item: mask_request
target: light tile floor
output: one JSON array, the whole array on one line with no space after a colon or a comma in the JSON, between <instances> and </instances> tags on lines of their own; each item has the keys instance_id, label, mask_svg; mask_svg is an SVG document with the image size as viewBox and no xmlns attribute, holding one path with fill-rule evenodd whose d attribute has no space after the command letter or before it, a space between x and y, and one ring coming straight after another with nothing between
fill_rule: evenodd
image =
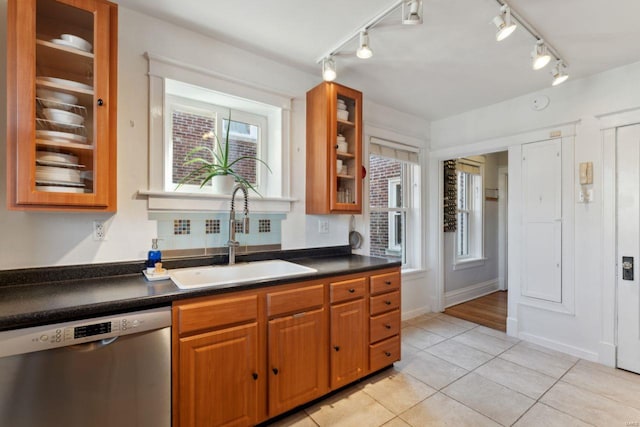
<instances>
[{"instance_id":1,"label":"light tile floor","mask_svg":"<svg viewBox=\"0 0 640 427\"><path fill-rule=\"evenodd\" d=\"M403 322L402 361L396 363L394 367L363 381L273 424L277 426L307 427L322 426L368 427L425 426L563 426L640 426L640 375L610 368L512 338L503 333L440 313L431 313Z\"/></svg>"}]
</instances>

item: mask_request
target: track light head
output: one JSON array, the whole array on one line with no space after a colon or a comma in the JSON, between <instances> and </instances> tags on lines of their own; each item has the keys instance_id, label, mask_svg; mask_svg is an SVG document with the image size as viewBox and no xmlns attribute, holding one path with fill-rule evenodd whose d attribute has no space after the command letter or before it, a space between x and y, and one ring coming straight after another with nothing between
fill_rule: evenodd
<instances>
[{"instance_id":1,"label":"track light head","mask_svg":"<svg viewBox=\"0 0 640 427\"><path fill-rule=\"evenodd\" d=\"M549 54L546 46L543 40L539 39L536 43L531 55L532 59L532 66L534 70L539 70L543 68L550 62L551 58Z\"/></svg>"},{"instance_id":2,"label":"track light head","mask_svg":"<svg viewBox=\"0 0 640 427\"><path fill-rule=\"evenodd\" d=\"M367 59L372 57L373 53L369 45L369 39L368 32L365 30L360 33L359 46L356 51L357 57L363 59Z\"/></svg>"},{"instance_id":3,"label":"track light head","mask_svg":"<svg viewBox=\"0 0 640 427\"><path fill-rule=\"evenodd\" d=\"M562 60L558 60L552 71L553 81L551 86L556 86L562 83L568 79L569 75L565 72L566 66Z\"/></svg>"},{"instance_id":4,"label":"track light head","mask_svg":"<svg viewBox=\"0 0 640 427\"><path fill-rule=\"evenodd\" d=\"M516 24L512 21L511 16L511 9L505 4L501 7L499 15L494 17L493 22L497 28L496 37L496 41L501 41L505 39L513 33L516 28Z\"/></svg>"},{"instance_id":5,"label":"track light head","mask_svg":"<svg viewBox=\"0 0 640 427\"><path fill-rule=\"evenodd\" d=\"M423 20L423 4L422 0L404 0L402 4L402 23L406 25L415 25L422 24Z\"/></svg>"},{"instance_id":6,"label":"track light head","mask_svg":"<svg viewBox=\"0 0 640 427\"><path fill-rule=\"evenodd\" d=\"M324 81L332 81L336 79L337 75L335 62L332 57L326 57L322 62L322 75Z\"/></svg>"}]
</instances>

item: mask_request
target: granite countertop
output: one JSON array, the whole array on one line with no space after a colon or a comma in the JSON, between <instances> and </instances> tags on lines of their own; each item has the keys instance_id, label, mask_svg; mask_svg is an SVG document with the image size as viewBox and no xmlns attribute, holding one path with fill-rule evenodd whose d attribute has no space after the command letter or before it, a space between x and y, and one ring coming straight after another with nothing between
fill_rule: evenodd
<instances>
[{"instance_id":1,"label":"granite countertop","mask_svg":"<svg viewBox=\"0 0 640 427\"><path fill-rule=\"evenodd\" d=\"M270 286L337 275L354 273L399 266L401 262L351 254L350 247L342 247L311 249L254 254L238 257L238 262L280 258L316 269L318 273L292 278L260 281L250 284L231 285L223 287L180 290L170 279L148 282L141 273L144 262L108 264L89 266L57 267L46 269L29 269L0 272L0 331L54 323L170 305L174 300L222 293L252 288ZM164 265L169 269L217 263L223 258L208 258L164 261Z\"/></svg>"}]
</instances>

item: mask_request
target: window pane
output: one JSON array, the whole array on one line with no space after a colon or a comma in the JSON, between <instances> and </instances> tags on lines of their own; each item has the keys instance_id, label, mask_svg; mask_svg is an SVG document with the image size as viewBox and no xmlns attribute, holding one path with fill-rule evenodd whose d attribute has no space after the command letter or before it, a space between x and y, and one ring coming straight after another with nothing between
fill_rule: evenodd
<instances>
[{"instance_id":1,"label":"window pane","mask_svg":"<svg viewBox=\"0 0 640 427\"><path fill-rule=\"evenodd\" d=\"M398 211L390 212L378 212L372 211L370 214L370 255L375 256L389 258L404 261L404 249L406 240L404 235L405 225L405 212Z\"/></svg>"},{"instance_id":2,"label":"window pane","mask_svg":"<svg viewBox=\"0 0 640 427\"><path fill-rule=\"evenodd\" d=\"M396 160L391 159L375 155L370 155L369 174L370 178L369 185L369 197L371 207L402 207L402 163Z\"/></svg>"},{"instance_id":3,"label":"window pane","mask_svg":"<svg viewBox=\"0 0 640 427\"><path fill-rule=\"evenodd\" d=\"M229 157L232 162L244 156L257 157L257 147L259 131L259 127L255 125L231 120L231 127L229 133ZM250 183L255 185L257 182L257 163L255 160L243 159L236 163L232 169ZM223 144L226 136L228 123L228 119L223 119L223 134L221 140Z\"/></svg>"},{"instance_id":4,"label":"window pane","mask_svg":"<svg viewBox=\"0 0 640 427\"><path fill-rule=\"evenodd\" d=\"M175 110L172 115L172 153L173 157L172 172L172 183L177 184L190 173L197 169L197 165L184 165L188 153L195 147L204 145L212 148L215 139L211 138L213 129L215 129L215 118L210 116L201 115L190 112ZM201 155L208 159L207 153L202 152Z\"/></svg>"}]
</instances>

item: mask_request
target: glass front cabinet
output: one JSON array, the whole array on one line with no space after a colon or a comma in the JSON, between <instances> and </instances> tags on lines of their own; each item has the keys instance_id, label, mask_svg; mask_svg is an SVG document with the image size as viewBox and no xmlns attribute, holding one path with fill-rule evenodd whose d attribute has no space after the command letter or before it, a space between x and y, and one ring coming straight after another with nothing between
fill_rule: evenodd
<instances>
[{"instance_id":1,"label":"glass front cabinet","mask_svg":"<svg viewBox=\"0 0 640 427\"><path fill-rule=\"evenodd\" d=\"M76 211L116 211L117 37L117 5L103 0L9 0L7 15L8 35L7 48L7 194L9 209Z\"/></svg>"},{"instance_id":2,"label":"glass front cabinet","mask_svg":"<svg viewBox=\"0 0 640 427\"><path fill-rule=\"evenodd\" d=\"M306 214L327 214L334 213L354 214L362 212L362 92L331 82L324 82L307 92L306 121L307 130L306 153Z\"/></svg>"}]
</instances>

